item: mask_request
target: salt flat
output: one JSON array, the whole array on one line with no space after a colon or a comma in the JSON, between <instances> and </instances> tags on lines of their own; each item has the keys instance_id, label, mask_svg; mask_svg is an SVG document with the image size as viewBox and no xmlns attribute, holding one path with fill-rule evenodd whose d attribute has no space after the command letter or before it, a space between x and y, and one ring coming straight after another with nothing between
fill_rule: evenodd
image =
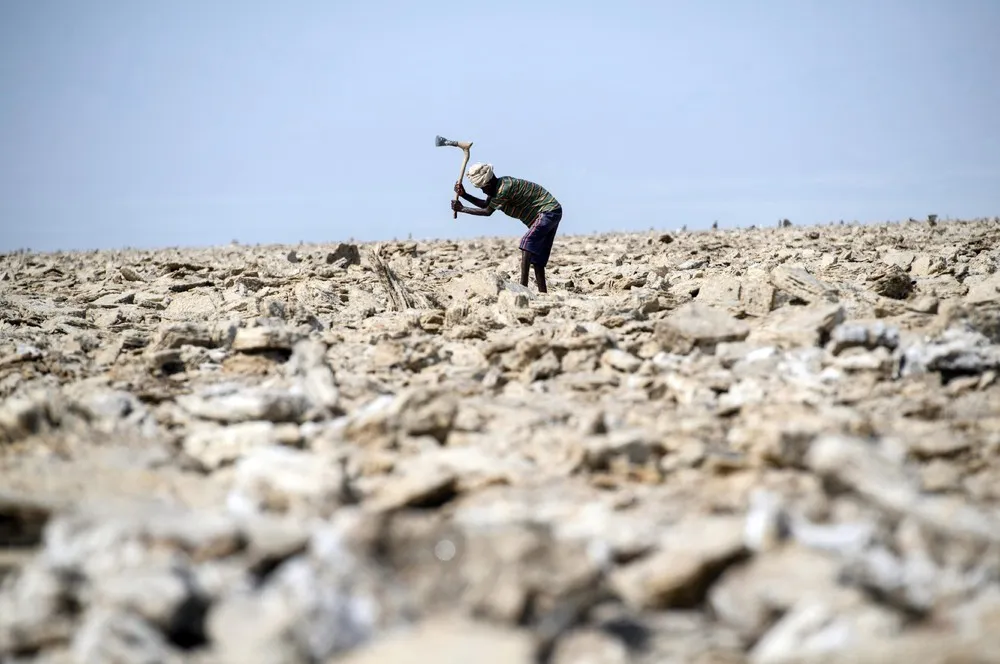
<instances>
[{"instance_id":1,"label":"salt flat","mask_svg":"<svg viewBox=\"0 0 1000 664\"><path fill-rule=\"evenodd\" d=\"M1000 380L1000 220L798 227L719 231L559 236L548 271L549 294L517 285L516 241L485 240L7 254L0 264L0 660L16 662L400 662L417 660L555 663L993 661L1000 653Z\"/></svg>"}]
</instances>

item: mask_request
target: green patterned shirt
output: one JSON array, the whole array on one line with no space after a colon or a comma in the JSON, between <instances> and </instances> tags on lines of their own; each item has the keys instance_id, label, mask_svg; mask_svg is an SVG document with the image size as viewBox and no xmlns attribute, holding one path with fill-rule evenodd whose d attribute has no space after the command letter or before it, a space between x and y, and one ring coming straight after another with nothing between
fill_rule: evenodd
<instances>
[{"instance_id":1,"label":"green patterned shirt","mask_svg":"<svg viewBox=\"0 0 1000 664\"><path fill-rule=\"evenodd\" d=\"M540 213L550 211L560 207L559 202L546 190L542 187L529 181L508 176L500 177L496 193L489 202L488 209L493 210L499 210L510 216L518 219L528 227L532 225Z\"/></svg>"}]
</instances>

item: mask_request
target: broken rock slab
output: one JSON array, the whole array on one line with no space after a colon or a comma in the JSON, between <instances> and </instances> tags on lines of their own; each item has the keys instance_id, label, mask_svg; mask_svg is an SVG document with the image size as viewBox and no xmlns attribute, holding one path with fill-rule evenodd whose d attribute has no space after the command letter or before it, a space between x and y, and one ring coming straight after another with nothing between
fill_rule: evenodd
<instances>
[{"instance_id":1,"label":"broken rock slab","mask_svg":"<svg viewBox=\"0 0 1000 664\"><path fill-rule=\"evenodd\" d=\"M358 246L354 244L340 243L333 252L327 254L325 260L327 264L332 264L342 260L345 266L360 265L361 261L361 256Z\"/></svg>"},{"instance_id":2,"label":"broken rock slab","mask_svg":"<svg viewBox=\"0 0 1000 664\"><path fill-rule=\"evenodd\" d=\"M871 290L881 296L896 300L902 300L907 298L913 290L914 282L906 271L896 265L888 265L870 274L869 279Z\"/></svg>"},{"instance_id":3,"label":"broken rock slab","mask_svg":"<svg viewBox=\"0 0 1000 664\"><path fill-rule=\"evenodd\" d=\"M190 431L184 439L183 448L188 455L198 460L206 469L214 470L234 462L254 449L278 444L295 446L301 443L301 437L298 426L292 423L278 424L268 421L251 421L231 424L227 426L204 425Z\"/></svg>"},{"instance_id":4,"label":"broken rock slab","mask_svg":"<svg viewBox=\"0 0 1000 664\"><path fill-rule=\"evenodd\" d=\"M982 375L989 371L1000 369L1000 346L990 343L989 339L980 333L953 326L928 343L914 342L902 348L901 367L900 372L903 377L931 372L937 372L946 377Z\"/></svg>"},{"instance_id":5,"label":"broken rock slab","mask_svg":"<svg viewBox=\"0 0 1000 664\"><path fill-rule=\"evenodd\" d=\"M750 333L749 325L720 309L695 302L691 302L683 305L655 325L655 336L664 351L672 353L687 354L696 349L709 354L714 353L717 345L721 343L743 341Z\"/></svg>"},{"instance_id":6,"label":"broken rock slab","mask_svg":"<svg viewBox=\"0 0 1000 664\"><path fill-rule=\"evenodd\" d=\"M286 327L270 326L257 326L259 327L239 328L236 332L232 342L232 350L240 352L281 351L290 352L300 336L297 332Z\"/></svg>"},{"instance_id":7,"label":"broken rock slab","mask_svg":"<svg viewBox=\"0 0 1000 664\"><path fill-rule=\"evenodd\" d=\"M723 309L732 315L740 317L745 315L758 317L767 315L775 306L775 289L766 279L723 277L702 282L695 301L704 304Z\"/></svg>"},{"instance_id":8,"label":"broken rock slab","mask_svg":"<svg viewBox=\"0 0 1000 664\"><path fill-rule=\"evenodd\" d=\"M466 664L473 661L479 664L533 664L536 660L536 644L530 632L504 627L460 617L442 617L427 619L412 627L398 629L376 639L346 656L330 662L349 664L408 664L415 661L432 660L437 664Z\"/></svg>"},{"instance_id":9,"label":"broken rock slab","mask_svg":"<svg viewBox=\"0 0 1000 664\"><path fill-rule=\"evenodd\" d=\"M298 390L259 387L249 388L232 384L222 384L204 390L197 394L177 397L177 404L189 414L202 419L228 424L258 420L278 423L285 422L302 423L313 406L305 394Z\"/></svg>"},{"instance_id":10,"label":"broken rock slab","mask_svg":"<svg viewBox=\"0 0 1000 664\"><path fill-rule=\"evenodd\" d=\"M248 515L271 513L299 516L327 516L341 504L345 496L344 474L335 459L320 458L305 451L283 446L268 446L254 449L237 462L227 503L228 509L235 514Z\"/></svg>"},{"instance_id":11,"label":"broken rock slab","mask_svg":"<svg viewBox=\"0 0 1000 664\"><path fill-rule=\"evenodd\" d=\"M832 330L827 347L835 356L845 350L858 347L870 350L881 347L893 350L900 344L900 333L898 327L889 325L881 321L875 321L869 325L859 322L842 323Z\"/></svg>"},{"instance_id":12,"label":"broken rock slab","mask_svg":"<svg viewBox=\"0 0 1000 664\"><path fill-rule=\"evenodd\" d=\"M836 302L839 298L835 288L819 279L803 268L782 265L773 269L770 274L771 280L775 288L786 293L794 299L802 300L807 303Z\"/></svg>"},{"instance_id":13,"label":"broken rock slab","mask_svg":"<svg viewBox=\"0 0 1000 664\"><path fill-rule=\"evenodd\" d=\"M629 606L639 610L695 606L703 600L712 579L745 553L742 518L706 516L699 519L691 519L672 528L664 535L658 549L646 557L621 567L611 573L610 582L613 589Z\"/></svg>"},{"instance_id":14,"label":"broken rock slab","mask_svg":"<svg viewBox=\"0 0 1000 664\"><path fill-rule=\"evenodd\" d=\"M749 334L747 341L758 346L774 346L783 350L799 347L814 347L823 345L834 328L845 320L845 310L841 305L827 303L802 306L790 305L777 309L767 316L762 323Z\"/></svg>"}]
</instances>

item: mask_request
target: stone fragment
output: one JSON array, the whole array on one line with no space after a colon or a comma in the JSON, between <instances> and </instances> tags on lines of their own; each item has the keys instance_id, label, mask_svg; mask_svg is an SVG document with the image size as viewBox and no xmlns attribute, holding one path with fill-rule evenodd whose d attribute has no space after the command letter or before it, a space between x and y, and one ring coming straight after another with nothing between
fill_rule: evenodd
<instances>
[{"instance_id":1,"label":"stone fragment","mask_svg":"<svg viewBox=\"0 0 1000 664\"><path fill-rule=\"evenodd\" d=\"M881 296L898 300L906 299L913 290L913 281L909 274L901 268L895 265L891 265L879 270L869 277L872 291Z\"/></svg>"},{"instance_id":2,"label":"stone fragment","mask_svg":"<svg viewBox=\"0 0 1000 664\"><path fill-rule=\"evenodd\" d=\"M885 253L882 257L882 262L888 265L895 266L905 271L909 270L916 258L915 252L900 250L893 250Z\"/></svg>"},{"instance_id":3,"label":"stone fragment","mask_svg":"<svg viewBox=\"0 0 1000 664\"><path fill-rule=\"evenodd\" d=\"M612 369L626 373L633 373L638 370L642 363L640 359L628 352L620 349L609 349L603 353L600 360L602 364Z\"/></svg>"},{"instance_id":4,"label":"stone fragment","mask_svg":"<svg viewBox=\"0 0 1000 664\"><path fill-rule=\"evenodd\" d=\"M741 285L739 279L731 277L710 280L701 285L696 301L707 306L712 306L726 311L734 315L740 311L740 299Z\"/></svg>"},{"instance_id":5,"label":"stone fragment","mask_svg":"<svg viewBox=\"0 0 1000 664\"><path fill-rule=\"evenodd\" d=\"M662 609L672 607L688 607L696 605L702 600L712 579L741 555L744 551L742 520L723 517L705 517L691 520L671 529L664 535L659 549L647 557L624 566L612 573L610 581L617 594L628 604L637 609Z\"/></svg>"},{"instance_id":6,"label":"stone fragment","mask_svg":"<svg viewBox=\"0 0 1000 664\"><path fill-rule=\"evenodd\" d=\"M458 477L454 471L437 468L420 468L409 471L400 478L392 478L373 500L373 510L392 510L408 507L417 508L438 506L447 502L457 493Z\"/></svg>"},{"instance_id":7,"label":"stone fragment","mask_svg":"<svg viewBox=\"0 0 1000 664\"><path fill-rule=\"evenodd\" d=\"M151 351L158 351L178 349L186 345L211 348L216 345L217 339L208 325L190 322L188 323L168 323L159 328L156 337L150 347Z\"/></svg>"},{"instance_id":8,"label":"stone fragment","mask_svg":"<svg viewBox=\"0 0 1000 664\"><path fill-rule=\"evenodd\" d=\"M782 265L773 269L770 274L771 280L775 288L788 294L794 298L809 303L836 302L838 298L836 290L829 285L814 276L802 268Z\"/></svg>"},{"instance_id":9,"label":"stone fragment","mask_svg":"<svg viewBox=\"0 0 1000 664\"><path fill-rule=\"evenodd\" d=\"M439 664L464 664L473 661L483 664L532 664L535 660L535 641L528 632L500 627L459 617L445 617L426 620L411 628L406 628L391 632L337 660L346 664L405 664L413 661L414 657L433 654L434 661Z\"/></svg>"},{"instance_id":10,"label":"stone fragment","mask_svg":"<svg viewBox=\"0 0 1000 664\"><path fill-rule=\"evenodd\" d=\"M975 375L980 375L992 370L1000 369L1000 349L982 334L957 328L950 328L928 343L914 342L902 348L901 375L906 376L923 374L929 372L936 372L948 377Z\"/></svg>"},{"instance_id":11,"label":"stone fragment","mask_svg":"<svg viewBox=\"0 0 1000 664\"><path fill-rule=\"evenodd\" d=\"M73 639L72 652L77 662L156 662L166 664L181 664L184 660L182 652L172 646L159 630L135 614L125 611L110 609L95 609L88 614Z\"/></svg>"},{"instance_id":12,"label":"stone fragment","mask_svg":"<svg viewBox=\"0 0 1000 664\"><path fill-rule=\"evenodd\" d=\"M294 515L328 515L341 503L345 491L343 473L333 460L319 458L307 452L280 446L260 447L243 457L236 463L231 492L227 500L230 509L241 514L275 513Z\"/></svg>"},{"instance_id":13,"label":"stone fragment","mask_svg":"<svg viewBox=\"0 0 1000 664\"><path fill-rule=\"evenodd\" d=\"M909 266L910 274L916 277L926 277L941 273L946 270L946 262L941 257L924 254L918 254Z\"/></svg>"},{"instance_id":14,"label":"stone fragment","mask_svg":"<svg viewBox=\"0 0 1000 664\"><path fill-rule=\"evenodd\" d=\"M239 328L232 343L232 350L240 352L281 351L291 351L298 336L288 328L272 326L258 326L260 327Z\"/></svg>"},{"instance_id":15,"label":"stone fragment","mask_svg":"<svg viewBox=\"0 0 1000 664\"><path fill-rule=\"evenodd\" d=\"M851 654L854 650L865 647L868 643L892 639L898 636L902 628L902 618L888 610L853 599L832 602L821 600L800 602L784 615L777 624L754 645L750 655L750 663L755 664L780 664L807 661L823 656L840 656L852 662Z\"/></svg>"},{"instance_id":16,"label":"stone fragment","mask_svg":"<svg viewBox=\"0 0 1000 664\"><path fill-rule=\"evenodd\" d=\"M980 305L990 303L1000 303L1000 272L999 272L971 286L964 299L965 303L971 305Z\"/></svg>"},{"instance_id":17,"label":"stone fragment","mask_svg":"<svg viewBox=\"0 0 1000 664\"><path fill-rule=\"evenodd\" d=\"M300 444L301 438L298 427L294 424L278 424L268 421L249 421L221 426L203 426L193 430L184 438L183 449L187 454L201 462L206 469L214 470L238 460L254 449L280 444L294 446Z\"/></svg>"},{"instance_id":18,"label":"stone fragment","mask_svg":"<svg viewBox=\"0 0 1000 664\"><path fill-rule=\"evenodd\" d=\"M870 350L880 347L893 350L899 345L900 339L899 331L897 327L887 325L879 320L869 325L855 322L840 324L832 330L827 347L832 353L836 355L847 349L858 347Z\"/></svg>"},{"instance_id":19,"label":"stone fragment","mask_svg":"<svg viewBox=\"0 0 1000 664\"><path fill-rule=\"evenodd\" d=\"M145 281L139 272L130 266L125 265L120 268L120 273L125 281L138 282Z\"/></svg>"},{"instance_id":20,"label":"stone fragment","mask_svg":"<svg viewBox=\"0 0 1000 664\"><path fill-rule=\"evenodd\" d=\"M446 443L451 432L458 410L458 402L452 395L433 390L413 390L404 391L394 397L386 395L376 398L350 416L345 429L345 437L365 445L395 445L399 436L430 436L442 444Z\"/></svg>"},{"instance_id":21,"label":"stone fragment","mask_svg":"<svg viewBox=\"0 0 1000 664\"><path fill-rule=\"evenodd\" d=\"M199 394L182 396L177 399L178 405L190 414L196 417L222 423L234 423L261 420L278 423L304 421L311 406L309 399L303 394L274 388L241 388L235 385L225 385L218 389L206 390Z\"/></svg>"},{"instance_id":22,"label":"stone fragment","mask_svg":"<svg viewBox=\"0 0 1000 664\"><path fill-rule=\"evenodd\" d=\"M711 589L708 598L712 609L719 618L738 630L745 639L752 642L758 640L773 625L777 618L803 601L818 601L846 594L846 590L838 587L838 562L833 556L794 545L787 545L767 555L758 556L743 564L729 568Z\"/></svg>"},{"instance_id":23,"label":"stone fragment","mask_svg":"<svg viewBox=\"0 0 1000 664\"><path fill-rule=\"evenodd\" d=\"M804 306L788 306L775 310L765 318L761 325L752 331L748 336L747 341L758 346L775 346L781 349L821 346L827 342L830 332L845 320L845 309L839 304L818 304Z\"/></svg>"},{"instance_id":24,"label":"stone fragment","mask_svg":"<svg viewBox=\"0 0 1000 664\"><path fill-rule=\"evenodd\" d=\"M806 457L806 463L817 474L837 481L897 518L908 516L941 535L967 539L993 545L1000 544L1000 522L995 515L969 505L964 505L943 497L920 495L915 480L886 457L861 440L845 436L830 435L820 437L812 446Z\"/></svg>"},{"instance_id":25,"label":"stone fragment","mask_svg":"<svg viewBox=\"0 0 1000 664\"><path fill-rule=\"evenodd\" d=\"M762 317L767 315L774 309L776 297L775 288L764 279L744 279L741 284L740 295L740 305L743 312L749 316Z\"/></svg>"},{"instance_id":26,"label":"stone fragment","mask_svg":"<svg viewBox=\"0 0 1000 664\"><path fill-rule=\"evenodd\" d=\"M327 254L325 260L327 264L332 264L342 260L346 266L356 265L360 265L361 261L360 250L356 244L340 243L333 251Z\"/></svg>"},{"instance_id":27,"label":"stone fragment","mask_svg":"<svg viewBox=\"0 0 1000 664\"><path fill-rule=\"evenodd\" d=\"M655 330L656 337L663 349L668 352L685 354L697 349L707 353L714 353L716 346L721 343L743 341L750 333L750 328L745 322L738 320L718 309L696 303L688 303L675 310L666 318L656 323Z\"/></svg>"}]
</instances>

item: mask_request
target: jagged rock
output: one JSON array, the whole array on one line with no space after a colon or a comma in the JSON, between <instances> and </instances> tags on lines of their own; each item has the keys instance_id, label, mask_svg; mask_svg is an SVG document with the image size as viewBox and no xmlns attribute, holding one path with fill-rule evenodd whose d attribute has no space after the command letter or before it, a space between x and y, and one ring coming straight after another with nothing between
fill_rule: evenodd
<instances>
[{"instance_id":1,"label":"jagged rock","mask_svg":"<svg viewBox=\"0 0 1000 664\"><path fill-rule=\"evenodd\" d=\"M739 279L730 277L717 279L704 283L700 287L696 301L725 310L735 316L749 315L758 317L767 315L775 306L775 288L764 279L755 279L751 278Z\"/></svg>"},{"instance_id":2,"label":"jagged rock","mask_svg":"<svg viewBox=\"0 0 1000 664\"><path fill-rule=\"evenodd\" d=\"M735 278L723 278L704 283L700 288L696 298L697 302L723 309L734 315L740 311L740 297L741 285L739 280Z\"/></svg>"},{"instance_id":3,"label":"jagged rock","mask_svg":"<svg viewBox=\"0 0 1000 664\"><path fill-rule=\"evenodd\" d=\"M177 399L178 405L193 416L207 420L223 423L237 423L258 420L278 423L285 422L303 422L312 405L305 394L274 388L269 389L263 388L248 389L232 384L223 384L216 388L208 389L197 395L185 395Z\"/></svg>"},{"instance_id":4,"label":"jagged rock","mask_svg":"<svg viewBox=\"0 0 1000 664\"><path fill-rule=\"evenodd\" d=\"M796 662L823 655L846 655L872 641L884 641L897 637L902 628L903 618L877 606L867 605L855 598L842 601L804 601L797 604L785 614L777 624L754 645L750 658L752 664L776 664Z\"/></svg>"},{"instance_id":5,"label":"jagged rock","mask_svg":"<svg viewBox=\"0 0 1000 664\"><path fill-rule=\"evenodd\" d=\"M143 277L133 268L129 266L122 266L120 269L120 273L125 280L135 282L139 282L144 281Z\"/></svg>"},{"instance_id":6,"label":"jagged rock","mask_svg":"<svg viewBox=\"0 0 1000 664\"><path fill-rule=\"evenodd\" d=\"M360 265L361 261L360 251L357 245L354 244L340 243L333 252L328 253L325 260L328 265L342 261L345 266Z\"/></svg>"},{"instance_id":7,"label":"jagged rock","mask_svg":"<svg viewBox=\"0 0 1000 664\"><path fill-rule=\"evenodd\" d=\"M711 589L708 600L713 610L719 618L737 629L748 642L756 642L773 626L777 618L802 602L827 600L851 595L850 591L838 586L839 563L832 555L789 544L764 556L758 556L743 564L729 568Z\"/></svg>"},{"instance_id":8,"label":"jagged rock","mask_svg":"<svg viewBox=\"0 0 1000 664\"><path fill-rule=\"evenodd\" d=\"M241 514L278 513L295 515L306 514L327 515L345 499L344 477L341 467L332 459L319 459L307 452L283 446L258 447L244 456L236 463L231 492L228 497L229 508Z\"/></svg>"},{"instance_id":9,"label":"jagged rock","mask_svg":"<svg viewBox=\"0 0 1000 664\"><path fill-rule=\"evenodd\" d=\"M327 346L315 341L306 339L296 343L288 363L287 369L290 374L301 378L304 393L314 407L319 409L321 415L331 416L342 412L340 401L340 391L333 372L326 359Z\"/></svg>"},{"instance_id":10,"label":"jagged rock","mask_svg":"<svg viewBox=\"0 0 1000 664\"><path fill-rule=\"evenodd\" d=\"M664 351L676 353L689 353L696 349L712 354L719 343L742 341L750 334L750 328L745 322L738 320L718 309L695 303L688 303L677 309L665 319L657 322L655 330L657 339Z\"/></svg>"},{"instance_id":11,"label":"jagged rock","mask_svg":"<svg viewBox=\"0 0 1000 664\"><path fill-rule=\"evenodd\" d=\"M924 526L945 536L957 537L994 545L1000 543L1000 521L994 515L966 505L957 505L947 498L925 497L920 494L914 481L901 469L894 466L888 458L858 439L832 435L819 438L807 453L806 462L816 473L837 481L897 518L907 516L915 519Z\"/></svg>"},{"instance_id":12,"label":"jagged rock","mask_svg":"<svg viewBox=\"0 0 1000 664\"><path fill-rule=\"evenodd\" d=\"M832 330L827 347L834 354L838 354L847 349L859 347L871 350L881 347L893 350L899 345L899 329L878 321L867 326L857 323L848 323L840 324Z\"/></svg>"},{"instance_id":13,"label":"jagged rock","mask_svg":"<svg viewBox=\"0 0 1000 664\"><path fill-rule=\"evenodd\" d=\"M205 468L212 470L231 463L257 448L280 444L293 446L300 443L301 437L298 427L293 424L275 424L269 421L251 421L223 426L204 426L193 430L184 438L183 447L186 453L201 462Z\"/></svg>"},{"instance_id":14,"label":"jagged rock","mask_svg":"<svg viewBox=\"0 0 1000 664\"><path fill-rule=\"evenodd\" d=\"M651 608L686 607L697 605L704 597L711 579L741 555L744 550L741 521L719 517L705 517L674 527L664 536L659 550L648 557L624 566L611 575L611 585L626 603L638 609Z\"/></svg>"},{"instance_id":15,"label":"jagged rock","mask_svg":"<svg viewBox=\"0 0 1000 664\"><path fill-rule=\"evenodd\" d=\"M971 305L980 305L988 303L1000 303L1000 273L997 273L971 286L964 299L965 303Z\"/></svg>"},{"instance_id":16,"label":"jagged rock","mask_svg":"<svg viewBox=\"0 0 1000 664\"><path fill-rule=\"evenodd\" d=\"M785 292L794 298L809 303L836 302L838 298L836 290L829 285L814 276L802 268L792 267L782 265L775 268L771 272L771 280L775 288Z\"/></svg>"},{"instance_id":17,"label":"jagged rock","mask_svg":"<svg viewBox=\"0 0 1000 664\"><path fill-rule=\"evenodd\" d=\"M632 373L639 369L642 363L640 359L625 351L618 349L608 349L601 356L601 363L613 369L627 373Z\"/></svg>"},{"instance_id":18,"label":"jagged rock","mask_svg":"<svg viewBox=\"0 0 1000 664\"><path fill-rule=\"evenodd\" d=\"M882 256L882 260L885 264L895 266L905 271L910 269L916 258L916 253L909 251L897 251L888 252Z\"/></svg>"},{"instance_id":19,"label":"jagged rock","mask_svg":"<svg viewBox=\"0 0 1000 664\"><path fill-rule=\"evenodd\" d=\"M208 325L195 323L169 323L164 325L158 330L157 335L150 348L154 351L160 351L178 349L185 345L197 346L211 348L217 345L218 341L215 335Z\"/></svg>"},{"instance_id":20,"label":"jagged rock","mask_svg":"<svg viewBox=\"0 0 1000 664\"><path fill-rule=\"evenodd\" d=\"M232 350L242 352L269 351L291 351L297 339L296 333L285 327L263 327L239 328L232 342Z\"/></svg>"},{"instance_id":21,"label":"jagged rock","mask_svg":"<svg viewBox=\"0 0 1000 664\"><path fill-rule=\"evenodd\" d=\"M913 281L909 274L904 270L896 265L890 265L869 277L872 291L884 297L899 300L907 298L913 290Z\"/></svg>"},{"instance_id":22,"label":"jagged rock","mask_svg":"<svg viewBox=\"0 0 1000 664\"><path fill-rule=\"evenodd\" d=\"M412 628L399 629L356 651L339 660L347 664L401 664L412 661L419 653L433 654L435 662L442 664L462 664L474 660L483 664L530 664L535 661L535 643L529 634L507 628L496 627L484 622L478 622L455 617L424 621Z\"/></svg>"},{"instance_id":23,"label":"jagged rock","mask_svg":"<svg viewBox=\"0 0 1000 664\"><path fill-rule=\"evenodd\" d=\"M824 345L833 329L845 320L846 313L843 307L837 304L816 304L805 306L787 306L774 311L764 319L763 323L749 334L747 340L755 345L764 346L772 345L784 349L799 347L811 347Z\"/></svg>"},{"instance_id":24,"label":"jagged rock","mask_svg":"<svg viewBox=\"0 0 1000 664\"><path fill-rule=\"evenodd\" d=\"M348 438L368 445L375 444L393 445L399 435L420 436L430 436L442 444L446 443L454 423L458 408L457 401L450 395L429 390L407 390L395 397L385 396L377 398L351 416L346 426L345 434Z\"/></svg>"},{"instance_id":25,"label":"jagged rock","mask_svg":"<svg viewBox=\"0 0 1000 664\"><path fill-rule=\"evenodd\" d=\"M929 343L913 343L903 348L901 373L905 376L929 372L937 372L947 376L962 375L977 375L1000 368L1000 349L981 334L956 328L951 328Z\"/></svg>"},{"instance_id":26,"label":"jagged rock","mask_svg":"<svg viewBox=\"0 0 1000 664\"><path fill-rule=\"evenodd\" d=\"M941 257L924 254L920 254L915 257L909 267L910 272L913 276L920 277L926 277L941 273L946 270L946 262Z\"/></svg>"},{"instance_id":27,"label":"jagged rock","mask_svg":"<svg viewBox=\"0 0 1000 664\"><path fill-rule=\"evenodd\" d=\"M29 566L12 581L5 581L0 594L0 654L8 655L35 651L68 643L73 634L75 617L69 609L72 601L72 594L65 581L57 574L43 568Z\"/></svg>"},{"instance_id":28,"label":"jagged rock","mask_svg":"<svg viewBox=\"0 0 1000 664\"><path fill-rule=\"evenodd\" d=\"M0 442L15 442L36 434L43 433L51 430L59 425L60 415L60 406L57 399L45 392L36 392L31 394L27 394L9 399L0 407Z\"/></svg>"}]
</instances>

